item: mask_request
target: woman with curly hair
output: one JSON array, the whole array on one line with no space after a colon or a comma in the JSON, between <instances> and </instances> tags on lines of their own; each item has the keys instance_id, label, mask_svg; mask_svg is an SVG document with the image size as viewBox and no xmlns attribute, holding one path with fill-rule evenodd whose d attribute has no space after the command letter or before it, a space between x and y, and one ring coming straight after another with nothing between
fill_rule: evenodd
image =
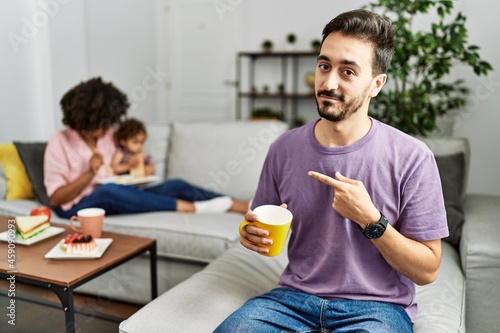
<instances>
[{"instance_id":1,"label":"woman with curly hair","mask_svg":"<svg viewBox=\"0 0 500 333\"><path fill-rule=\"evenodd\" d=\"M115 128L126 114L129 104L127 97L111 83L106 83L99 77L82 82L65 93L60 103L63 111L63 123L67 127L52 136L47 145L44 161L44 181L51 206L60 217L70 218L81 208L96 207L105 209L107 214L135 213L155 211L204 212L216 212L231 211L245 213L248 208L248 202L237 200L193 186L181 179L168 180L158 185L141 189L135 187L112 184L99 185L97 179L113 176L113 171L110 166L111 160L116 150L115 137Z\"/></svg>"}]
</instances>

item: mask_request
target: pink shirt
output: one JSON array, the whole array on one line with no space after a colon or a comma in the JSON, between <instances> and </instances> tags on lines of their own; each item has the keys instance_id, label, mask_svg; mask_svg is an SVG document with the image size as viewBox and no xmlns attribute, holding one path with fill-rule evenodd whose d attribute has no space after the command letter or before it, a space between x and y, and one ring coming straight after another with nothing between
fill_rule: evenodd
<instances>
[{"instance_id":1,"label":"pink shirt","mask_svg":"<svg viewBox=\"0 0 500 333\"><path fill-rule=\"evenodd\" d=\"M48 196L52 196L57 189L73 181L81 175L89 170L89 161L93 153L91 149L76 131L69 128L67 128L59 132L55 133L49 141L46 148L44 162L44 181ZM72 200L61 205L62 210L68 210L73 206L79 202L82 198L91 194L97 185L96 179L108 177L112 176L103 164L94 178L82 191L79 195ZM114 130L110 128L97 143L97 150L103 155L105 163L109 164L116 149L114 138Z\"/></svg>"}]
</instances>

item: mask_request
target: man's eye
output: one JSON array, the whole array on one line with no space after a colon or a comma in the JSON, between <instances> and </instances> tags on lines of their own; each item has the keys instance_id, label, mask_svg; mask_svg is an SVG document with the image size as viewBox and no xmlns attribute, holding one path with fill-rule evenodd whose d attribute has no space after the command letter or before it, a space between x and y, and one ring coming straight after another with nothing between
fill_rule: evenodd
<instances>
[{"instance_id":1,"label":"man's eye","mask_svg":"<svg viewBox=\"0 0 500 333\"><path fill-rule=\"evenodd\" d=\"M318 67L322 70L328 70L329 68L329 66L325 64L319 64Z\"/></svg>"},{"instance_id":2,"label":"man's eye","mask_svg":"<svg viewBox=\"0 0 500 333\"><path fill-rule=\"evenodd\" d=\"M344 74L348 75L346 76L351 76L355 74L353 71L349 70L344 70Z\"/></svg>"}]
</instances>

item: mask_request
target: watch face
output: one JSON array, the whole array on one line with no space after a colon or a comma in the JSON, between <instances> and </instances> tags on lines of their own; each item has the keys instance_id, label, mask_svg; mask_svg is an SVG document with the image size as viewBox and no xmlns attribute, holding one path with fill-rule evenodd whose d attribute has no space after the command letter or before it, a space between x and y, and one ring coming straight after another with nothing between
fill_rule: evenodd
<instances>
[{"instance_id":1,"label":"watch face","mask_svg":"<svg viewBox=\"0 0 500 333\"><path fill-rule=\"evenodd\" d=\"M371 224L367 226L364 232L367 237L370 238L378 238L382 236L385 230L385 229L382 225L378 224Z\"/></svg>"}]
</instances>

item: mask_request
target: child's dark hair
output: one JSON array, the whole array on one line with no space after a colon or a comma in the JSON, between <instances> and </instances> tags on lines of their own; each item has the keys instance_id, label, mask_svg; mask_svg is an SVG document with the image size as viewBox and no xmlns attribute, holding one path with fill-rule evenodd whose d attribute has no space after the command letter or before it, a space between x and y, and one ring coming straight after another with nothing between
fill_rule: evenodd
<instances>
[{"instance_id":1,"label":"child's dark hair","mask_svg":"<svg viewBox=\"0 0 500 333\"><path fill-rule=\"evenodd\" d=\"M116 140L119 144L121 140L126 140L131 138L141 133L147 134L145 126L142 122L134 118L129 118L123 121L122 121L116 133Z\"/></svg>"},{"instance_id":2,"label":"child's dark hair","mask_svg":"<svg viewBox=\"0 0 500 333\"><path fill-rule=\"evenodd\" d=\"M63 113L62 123L79 132L86 131L92 131L100 129L106 130L119 122L121 117L125 115L130 105L128 101L127 96L118 89L111 83L104 83L101 78L97 77L81 83L71 89L65 93L60 102Z\"/></svg>"}]
</instances>

